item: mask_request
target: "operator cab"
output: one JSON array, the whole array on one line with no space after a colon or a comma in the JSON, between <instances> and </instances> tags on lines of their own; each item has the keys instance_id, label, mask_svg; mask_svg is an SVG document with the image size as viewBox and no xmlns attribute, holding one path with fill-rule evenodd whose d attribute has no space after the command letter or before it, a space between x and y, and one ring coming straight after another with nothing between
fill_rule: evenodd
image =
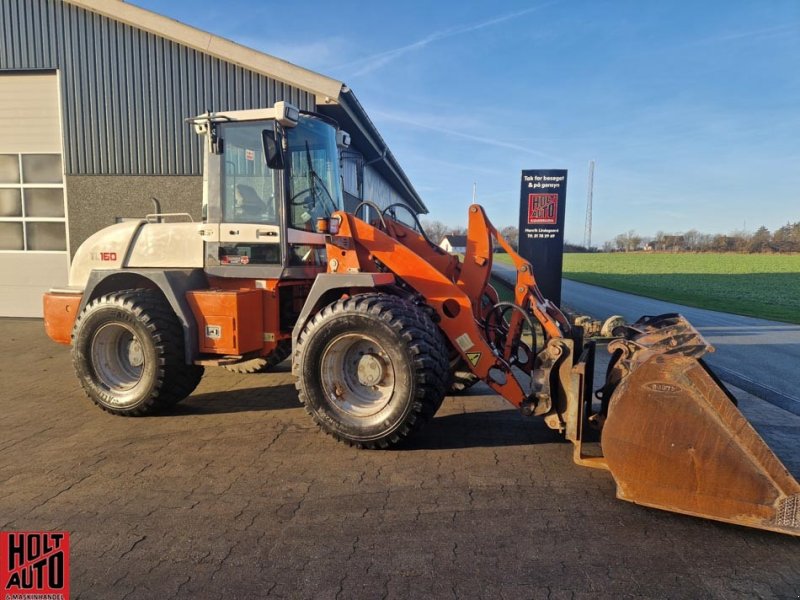
<instances>
[{"instance_id":1,"label":"operator cab","mask_svg":"<svg viewBox=\"0 0 800 600\"><path fill-rule=\"evenodd\" d=\"M339 155L339 147L350 137L339 131L336 122L319 114L300 111L289 103L279 102L271 109L263 109L204 114L192 119L196 132L206 137L205 148L203 214L205 226L205 267L209 274L225 277L262 278L310 278L326 268L324 233L316 231L318 220L343 208Z\"/></svg>"}]
</instances>

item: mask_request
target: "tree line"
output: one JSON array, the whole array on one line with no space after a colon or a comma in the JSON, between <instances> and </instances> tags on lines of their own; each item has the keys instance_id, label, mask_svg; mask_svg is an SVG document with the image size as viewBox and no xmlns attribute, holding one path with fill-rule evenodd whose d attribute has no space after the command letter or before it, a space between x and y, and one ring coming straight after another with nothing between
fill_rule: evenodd
<instances>
[{"instance_id":1,"label":"tree line","mask_svg":"<svg viewBox=\"0 0 800 600\"><path fill-rule=\"evenodd\" d=\"M728 234L709 234L692 229L684 233L667 233L659 230L653 237L641 236L633 230L617 235L614 240L603 243L602 251L608 252L617 251L629 252L643 250L667 252L737 252L760 253L783 253L800 252L800 221L792 223L788 223L772 232L764 226L759 227L754 233L743 231L735 231Z\"/></svg>"},{"instance_id":2,"label":"tree line","mask_svg":"<svg viewBox=\"0 0 800 600\"><path fill-rule=\"evenodd\" d=\"M422 225L427 237L436 244L440 244L444 237L450 235L454 235L463 236L467 235L467 229L464 227L450 227L437 220L432 221L428 220L423 220ZM499 233L507 240L514 250L518 250L518 228L514 226L508 226L500 229Z\"/></svg>"},{"instance_id":3,"label":"tree line","mask_svg":"<svg viewBox=\"0 0 800 600\"><path fill-rule=\"evenodd\" d=\"M641 236L634 230L619 234L611 241L605 242L601 248L588 249L583 246L566 242L564 246L565 252L618 252L647 251L670 252L733 252L756 253L800 253L800 221L792 223L788 223L772 232L763 225L754 232L736 231L726 234L709 234L693 229L683 233L668 233L660 230L653 236ZM426 221L421 222L429 239L438 245L446 235L467 235L467 230L463 227L450 227L438 221ZM518 249L518 227L508 226L501 229L500 233L514 249Z\"/></svg>"}]
</instances>

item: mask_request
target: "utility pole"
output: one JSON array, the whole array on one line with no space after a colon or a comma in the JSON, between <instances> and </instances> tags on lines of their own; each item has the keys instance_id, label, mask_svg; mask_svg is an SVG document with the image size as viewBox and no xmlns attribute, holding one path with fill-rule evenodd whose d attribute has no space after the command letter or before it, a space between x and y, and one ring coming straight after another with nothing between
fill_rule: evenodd
<instances>
[{"instance_id":1,"label":"utility pole","mask_svg":"<svg viewBox=\"0 0 800 600\"><path fill-rule=\"evenodd\" d=\"M472 200L472 204L476 204L477 190L477 183L473 181Z\"/></svg>"},{"instance_id":2,"label":"utility pole","mask_svg":"<svg viewBox=\"0 0 800 600\"><path fill-rule=\"evenodd\" d=\"M584 246L588 251L591 247L592 227L592 213L593 191L593 184L595 161L590 159L589 168L587 192L587 199L586 214L584 238Z\"/></svg>"}]
</instances>

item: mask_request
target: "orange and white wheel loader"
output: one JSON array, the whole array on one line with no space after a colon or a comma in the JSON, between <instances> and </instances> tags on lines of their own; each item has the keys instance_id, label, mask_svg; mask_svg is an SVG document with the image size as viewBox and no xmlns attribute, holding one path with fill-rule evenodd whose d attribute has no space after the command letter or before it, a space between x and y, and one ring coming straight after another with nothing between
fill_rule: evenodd
<instances>
[{"instance_id":1,"label":"orange and white wheel loader","mask_svg":"<svg viewBox=\"0 0 800 600\"><path fill-rule=\"evenodd\" d=\"M519 256L497 232L480 206L470 205L467 249L463 260L445 253L427 239L414 214L399 216L400 207L365 202L350 214L343 211L338 149L349 139L331 119L280 102L270 109L204 114L190 120L205 146L203 220L195 223L189 215L152 214L141 220L113 225L87 239L73 257L68 288L51 290L44 298L45 326L51 339L71 346L77 375L90 399L110 414L138 416L169 408L193 392L207 366L222 366L246 372L265 369L290 355L300 400L321 429L344 443L366 448L388 448L410 437L434 415L451 386L453 371L467 369L526 415L540 417L574 443L574 459L579 464L608 470L616 483L619 498L647 506L800 536L800 486L736 408L735 401L701 359L711 348L680 314L645 317L620 331L621 337L608 347L613 354L604 385L593 395L594 347L537 288L534 267ZM502 245L517 267L513 301L500 301L490 282L494 244Z\"/></svg>"}]
</instances>

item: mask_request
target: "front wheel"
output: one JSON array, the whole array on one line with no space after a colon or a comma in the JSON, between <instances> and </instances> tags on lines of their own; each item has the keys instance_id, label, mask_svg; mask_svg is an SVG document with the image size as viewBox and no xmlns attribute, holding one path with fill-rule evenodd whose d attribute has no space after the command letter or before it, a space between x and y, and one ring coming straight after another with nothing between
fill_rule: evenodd
<instances>
[{"instance_id":1,"label":"front wheel","mask_svg":"<svg viewBox=\"0 0 800 600\"><path fill-rule=\"evenodd\" d=\"M105 411L118 415L139 416L150 414L161 408L171 406L189 395L199 383L203 373L203 367L185 364L183 333L181 326L168 303L156 290L136 289L112 293L93 300L77 318L73 334L73 361L77 376L90 399Z\"/></svg>"},{"instance_id":2,"label":"front wheel","mask_svg":"<svg viewBox=\"0 0 800 600\"><path fill-rule=\"evenodd\" d=\"M441 334L425 313L416 306L397 297L379 294L366 294L335 302L321 310L304 329L299 337L293 365L298 378L299 397L306 409L321 428L340 441L360 447L386 448L407 438L433 416L445 395L448 374L440 358L448 354Z\"/></svg>"}]
</instances>

